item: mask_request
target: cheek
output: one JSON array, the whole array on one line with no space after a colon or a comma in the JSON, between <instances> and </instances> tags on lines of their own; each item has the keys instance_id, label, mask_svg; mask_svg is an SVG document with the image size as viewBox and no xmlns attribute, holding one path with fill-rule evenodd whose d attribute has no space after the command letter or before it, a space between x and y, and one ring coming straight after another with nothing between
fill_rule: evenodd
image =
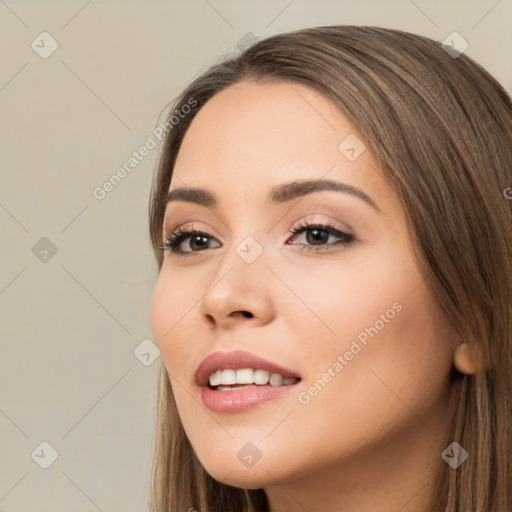
<instances>
[{"instance_id":1,"label":"cheek","mask_svg":"<svg viewBox=\"0 0 512 512\"><path fill-rule=\"evenodd\" d=\"M338 335L324 338L328 343L319 345L310 353L312 370L308 375L309 387L301 398L308 415L321 425L326 436L338 440L340 449L368 446L402 432L417 429L430 436L429 430L438 431L444 424L451 366L451 346L447 331L439 330L435 324L436 313L432 306L431 297L425 284L416 274L414 281L405 278L389 281L388 294L371 288L366 292L345 303L347 308L338 318L332 317L332 325ZM352 314L346 313L352 307Z\"/></svg>"},{"instance_id":2,"label":"cheek","mask_svg":"<svg viewBox=\"0 0 512 512\"><path fill-rule=\"evenodd\" d=\"M170 276L168 271L162 268L154 289L151 307L151 324L156 343L168 370L173 373L178 368L182 368L183 364L174 364L178 360L183 362L181 357L177 358L173 356L180 355L182 350L190 349L190 340L191 332L183 329L187 322L187 315L193 314L192 307L200 298L199 293L193 293L193 287L180 282L176 275Z\"/></svg>"},{"instance_id":3,"label":"cheek","mask_svg":"<svg viewBox=\"0 0 512 512\"><path fill-rule=\"evenodd\" d=\"M159 276L153 292L151 307L151 324L156 343L162 353L165 349L164 345L165 333L173 326L171 316L173 299L169 289L164 286L164 279L161 272Z\"/></svg>"},{"instance_id":4,"label":"cheek","mask_svg":"<svg viewBox=\"0 0 512 512\"><path fill-rule=\"evenodd\" d=\"M307 305L309 312L302 307L304 313L295 328L297 333L301 332L300 343L295 348L308 363L306 369L306 380L311 387L303 401L311 400L321 417L320 409L329 410L346 422L345 411L355 410L379 423L378 416L383 409L407 409L404 403L425 408L436 401L446 389L451 363L450 342L435 327L436 312L422 276L410 252L390 244L365 253L364 258L354 252L341 263L332 261L332 269L326 262L321 266L314 266L301 275L301 280L295 280L294 291ZM339 404L333 412L332 403ZM417 404L427 395L425 402Z\"/></svg>"},{"instance_id":5,"label":"cheek","mask_svg":"<svg viewBox=\"0 0 512 512\"><path fill-rule=\"evenodd\" d=\"M422 279L414 262L406 251L397 249L391 245L380 244L369 251L367 247L344 253L341 258L320 261L315 265L307 264L303 268L281 267L279 274L283 281L290 284L294 296L282 303L282 314L297 323L290 328L296 332L299 343L295 348L305 355L310 363L310 370L318 373L328 360L332 360L350 348L351 342L358 337L363 341L370 336L368 330L375 333L375 323L379 332L389 331L389 326L400 315L398 311L410 292Z\"/></svg>"}]
</instances>

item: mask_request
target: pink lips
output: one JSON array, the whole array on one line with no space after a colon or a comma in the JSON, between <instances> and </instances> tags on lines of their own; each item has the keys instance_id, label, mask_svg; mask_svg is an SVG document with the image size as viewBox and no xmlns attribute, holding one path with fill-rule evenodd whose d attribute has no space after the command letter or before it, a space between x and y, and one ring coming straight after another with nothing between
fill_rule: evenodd
<instances>
[{"instance_id":1,"label":"pink lips","mask_svg":"<svg viewBox=\"0 0 512 512\"><path fill-rule=\"evenodd\" d=\"M277 373L285 377L301 377L298 373L284 368L271 362L243 351L235 351L233 352L215 352L206 357L201 363L195 374L196 383L200 388L201 399L206 407L213 412L220 413L232 413L244 411L289 392L297 384L279 386L261 385L252 385L237 389L226 391L219 391L209 387L209 375L218 370L251 368L265 370L271 373Z\"/></svg>"},{"instance_id":2,"label":"pink lips","mask_svg":"<svg viewBox=\"0 0 512 512\"><path fill-rule=\"evenodd\" d=\"M231 369L239 369L248 368L265 370L271 373L276 373L280 374L284 377L301 377L298 373L284 368L278 365L254 355L244 351L239 350L230 352L215 352L206 357L201 363L196 371L195 378L197 386L203 387L209 385L209 378L210 374L218 370Z\"/></svg>"}]
</instances>

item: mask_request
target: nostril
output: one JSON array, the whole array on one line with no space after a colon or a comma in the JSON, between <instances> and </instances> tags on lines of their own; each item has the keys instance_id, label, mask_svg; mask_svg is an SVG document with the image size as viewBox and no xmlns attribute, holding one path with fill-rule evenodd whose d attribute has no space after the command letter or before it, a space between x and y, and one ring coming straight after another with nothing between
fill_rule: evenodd
<instances>
[{"instance_id":1,"label":"nostril","mask_svg":"<svg viewBox=\"0 0 512 512\"><path fill-rule=\"evenodd\" d=\"M243 310L237 310L239 311L234 311L229 315L233 317L240 316L240 315L247 318L253 318L254 315L251 313L247 311Z\"/></svg>"}]
</instances>

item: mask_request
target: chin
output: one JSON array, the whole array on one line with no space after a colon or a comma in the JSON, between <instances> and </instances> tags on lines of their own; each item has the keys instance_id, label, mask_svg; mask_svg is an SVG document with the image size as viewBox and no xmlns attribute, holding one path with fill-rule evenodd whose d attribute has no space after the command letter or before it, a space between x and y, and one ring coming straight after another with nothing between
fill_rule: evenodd
<instances>
[{"instance_id":1,"label":"chin","mask_svg":"<svg viewBox=\"0 0 512 512\"><path fill-rule=\"evenodd\" d=\"M215 466L213 471L209 471L207 466L205 468L209 475L220 483L234 487L248 489L257 489L265 487L273 483L276 483L275 479L270 476L275 474L270 468L268 473L262 466L258 471L256 468L230 468L226 466L222 466L222 470L217 466Z\"/></svg>"},{"instance_id":2,"label":"chin","mask_svg":"<svg viewBox=\"0 0 512 512\"><path fill-rule=\"evenodd\" d=\"M265 460L264 456L251 466L240 460L236 454L233 456L224 456L218 453L210 453L205 457L201 457L200 461L208 474L213 478L221 483L238 488L255 489L261 488L275 483L282 478L283 465L274 460Z\"/></svg>"}]
</instances>

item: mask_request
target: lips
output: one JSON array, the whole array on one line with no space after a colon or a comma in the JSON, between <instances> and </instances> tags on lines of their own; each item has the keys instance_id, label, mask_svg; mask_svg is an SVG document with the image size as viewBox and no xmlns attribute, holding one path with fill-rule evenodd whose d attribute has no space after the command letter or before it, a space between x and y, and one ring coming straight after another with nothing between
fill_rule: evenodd
<instances>
[{"instance_id":1,"label":"lips","mask_svg":"<svg viewBox=\"0 0 512 512\"><path fill-rule=\"evenodd\" d=\"M295 371L284 368L281 366L244 351L239 350L230 352L222 352L218 351L211 354L202 361L195 373L195 382L200 387L208 387L210 374L218 370L231 369L241 369L248 368L265 370L271 373L275 373L280 374L284 377L293 377L301 379L301 376Z\"/></svg>"}]
</instances>

